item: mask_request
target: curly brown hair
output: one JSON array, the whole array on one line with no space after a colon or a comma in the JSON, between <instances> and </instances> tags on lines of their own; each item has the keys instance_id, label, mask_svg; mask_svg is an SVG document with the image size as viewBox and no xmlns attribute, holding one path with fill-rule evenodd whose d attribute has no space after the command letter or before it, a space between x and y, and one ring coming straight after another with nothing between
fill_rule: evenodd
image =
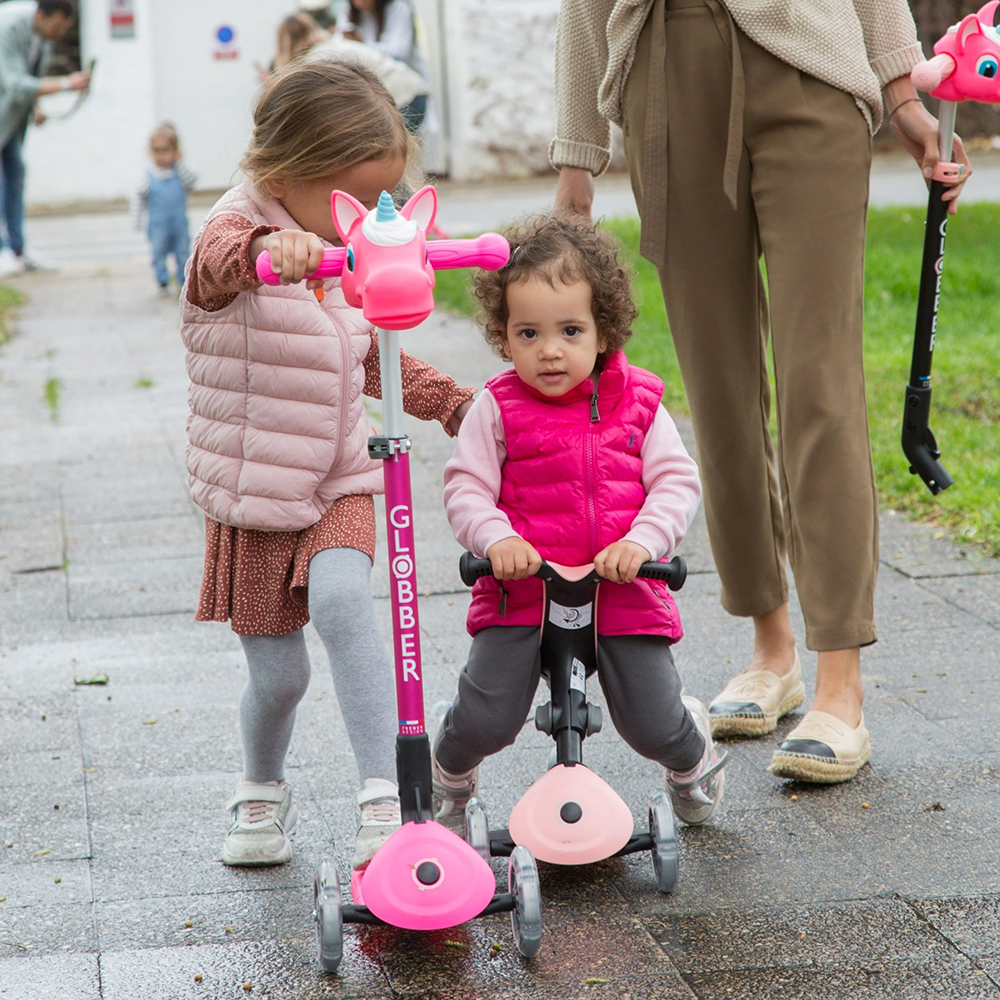
<instances>
[{"instance_id":1,"label":"curly brown hair","mask_svg":"<svg viewBox=\"0 0 1000 1000\"><path fill-rule=\"evenodd\" d=\"M624 346L632 334L631 324L638 313L631 292L632 274L621 258L621 245L612 234L571 215L538 214L518 220L502 232L512 247L510 261L499 271L477 271L473 280L473 291L478 304L477 318L494 353L505 358L506 328L508 319L507 290L510 285L540 276L551 285L587 281L592 291L591 308L599 336L605 341L605 348L598 358L598 365L610 354Z\"/></svg>"}]
</instances>

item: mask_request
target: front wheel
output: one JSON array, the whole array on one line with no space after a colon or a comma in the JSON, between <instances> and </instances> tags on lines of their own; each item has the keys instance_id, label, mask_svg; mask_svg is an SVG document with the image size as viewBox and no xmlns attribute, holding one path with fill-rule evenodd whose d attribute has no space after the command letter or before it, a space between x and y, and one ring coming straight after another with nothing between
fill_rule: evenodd
<instances>
[{"instance_id":1,"label":"front wheel","mask_svg":"<svg viewBox=\"0 0 1000 1000\"><path fill-rule=\"evenodd\" d=\"M324 971L335 973L339 966L343 953L343 924L342 905L339 881L335 865L329 862L322 862L318 868L314 882L314 907L313 916L317 925L317 941L320 965Z\"/></svg>"},{"instance_id":2,"label":"front wheel","mask_svg":"<svg viewBox=\"0 0 1000 1000\"><path fill-rule=\"evenodd\" d=\"M649 803L649 833L652 840L652 860L659 891L666 893L671 892L676 885L678 877L678 845L674 815L667 792L659 791L652 796Z\"/></svg>"},{"instance_id":3,"label":"front wheel","mask_svg":"<svg viewBox=\"0 0 1000 1000\"><path fill-rule=\"evenodd\" d=\"M525 957L533 957L539 950L543 931L540 886L536 863L530 851L522 845L518 845L510 855L508 874L509 891L514 898L514 908L510 914L515 942L520 954Z\"/></svg>"}]
</instances>

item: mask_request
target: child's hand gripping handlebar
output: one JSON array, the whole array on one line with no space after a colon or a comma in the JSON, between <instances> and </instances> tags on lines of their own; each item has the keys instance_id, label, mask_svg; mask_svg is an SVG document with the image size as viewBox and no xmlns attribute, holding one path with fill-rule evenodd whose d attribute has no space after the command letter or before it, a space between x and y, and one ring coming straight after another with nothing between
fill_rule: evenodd
<instances>
[{"instance_id":1,"label":"child's hand gripping handlebar","mask_svg":"<svg viewBox=\"0 0 1000 1000\"><path fill-rule=\"evenodd\" d=\"M508 241L496 233L486 233L476 238L468 239L451 239L428 242L426 246L428 262L434 270L477 267L489 270L500 269L507 261L510 251ZM304 276L306 280L340 277L344 269L346 247L331 247L324 251L323 260L317 270ZM256 259L256 271L261 281L272 286L280 284L280 279L272 269L269 251L264 250Z\"/></svg>"},{"instance_id":2,"label":"child's hand gripping handlebar","mask_svg":"<svg viewBox=\"0 0 1000 1000\"><path fill-rule=\"evenodd\" d=\"M683 557L675 556L668 562L645 562L641 566L636 576L664 581L672 592L683 588L687 575L687 565ZM470 587L479 578L492 575L492 565L489 559L476 557L472 552L465 551L460 558L460 575L463 583ZM535 575L543 578L550 577L553 572L553 567L543 561L541 569Z\"/></svg>"}]
</instances>

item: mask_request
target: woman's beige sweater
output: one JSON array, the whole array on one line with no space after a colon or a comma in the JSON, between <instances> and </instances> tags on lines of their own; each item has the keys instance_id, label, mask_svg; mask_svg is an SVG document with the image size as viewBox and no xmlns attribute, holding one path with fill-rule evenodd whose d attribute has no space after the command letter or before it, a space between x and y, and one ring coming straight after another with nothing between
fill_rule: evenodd
<instances>
[{"instance_id":1,"label":"woman's beige sweater","mask_svg":"<svg viewBox=\"0 0 1000 1000\"><path fill-rule=\"evenodd\" d=\"M751 40L792 66L853 95L873 134L882 125L882 85L908 73L923 57L907 0L722 0L737 25ZM637 40L655 0L562 0L557 33L555 75L558 131L549 151L553 167L570 166L589 169L596 175L606 170L610 157L610 122L622 123L622 92L632 64Z\"/></svg>"}]
</instances>

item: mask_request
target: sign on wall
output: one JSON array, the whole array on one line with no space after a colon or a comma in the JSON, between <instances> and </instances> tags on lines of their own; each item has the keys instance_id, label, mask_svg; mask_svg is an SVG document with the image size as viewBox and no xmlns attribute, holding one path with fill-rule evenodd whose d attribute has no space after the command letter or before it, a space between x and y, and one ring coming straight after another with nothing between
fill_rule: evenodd
<instances>
[{"instance_id":1,"label":"sign on wall","mask_svg":"<svg viewBox=\"0 0 1000 1000\"><path fill-rule=\"evenodd\" d=\"M135 37L135 30L133 0L109 0L110 7L109 12L110 34L112 39L129 39Z\"/></svg>"}]
</instances>

